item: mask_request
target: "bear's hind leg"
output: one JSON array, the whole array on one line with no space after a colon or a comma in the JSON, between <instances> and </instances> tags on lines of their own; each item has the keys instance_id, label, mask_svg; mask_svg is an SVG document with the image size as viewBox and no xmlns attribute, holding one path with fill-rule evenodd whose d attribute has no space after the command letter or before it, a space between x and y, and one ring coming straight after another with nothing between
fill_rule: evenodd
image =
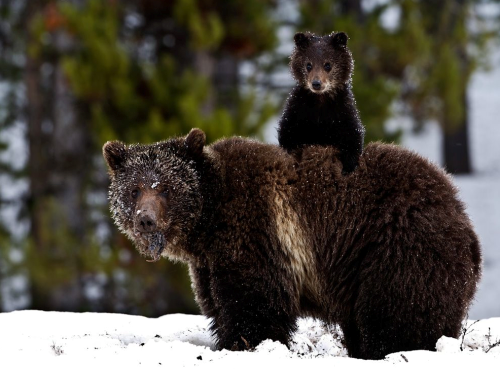
<instances>
[{"instance_id":1,"label":"bear's hind leg","mask_svg":"<svg viewBox=\"0 0 500 369\"><path fill-rule=\"evenodd\" d=\"M340 324L344 337L344 343L350 357L360 358L360 351L359 353L360 345L360 333L357 325L352 321L344 324Z\"/></svg>"},{"instance_id":2,"label":"bear's hind leg","mask_svg":"<svg viewBox=\"0 0 500 369\"><path fill-rule=\"evenodd\" d=\"M382 359L388 354L402 351L423 350L434 351L438 339L444 334L456 331L455 323L460 324L460 316L456 314L444 304L429 294L418 294L413 291L415 297L420 295L419 299L412 297L411 289L404 293L388 293L384 295L383 290L373 294L361 293L367 298L359 298L355 307L355 318L359 333L359 347L355 349L356 354L351 356L363 359Z\"/></svg>"},{"instance_id":3,"label":"bear's hind leg","mask_svg":"<svg viewBox=\"0 0 500 369\"><path fill-rule=\"evenodd\" d=\"M418 317L414 320L409 319L405 322L396 322L390 319L379 318L379 321L372 320L360 329L360 343L356 357L363 359L379 360L392 353L404 351L423 350L435 351L436 342L441 335L436 332L436 330L426 324L417 324Z\"/></svg>"}]
</instances>

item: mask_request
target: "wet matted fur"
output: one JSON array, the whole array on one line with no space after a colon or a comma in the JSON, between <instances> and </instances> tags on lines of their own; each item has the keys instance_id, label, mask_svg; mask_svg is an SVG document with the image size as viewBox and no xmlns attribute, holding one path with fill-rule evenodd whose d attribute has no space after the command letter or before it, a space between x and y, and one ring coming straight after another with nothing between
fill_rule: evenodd
<instances>
[{"instance_id":1,"label":"wet matted fur","mask_svg":"<svg viewBox=\"0 0 500 369\"><path fill-rule=\"evenodd\" d=\"M348 176L342 175L342 167L332 147L307 147L293 157L279 147L241 138L228 138L206 147L204 132L194 129L186 138L177 138L151 145L127 145L117 142L108 142L103 149L110 173L110 205L113 217L119 228L133 240L141 253L157 261L160 255L187 263L197 301L203 313L212 319L212 329L219 349L249 349L268 338L287 344L296 327L296 318L307 315L320 318L329 323L339 323L343 330L349 355L356 358L379 359L392 352L421 349L434 350L436 342L442 335L457 337L481 273L481 255L479 242L454 186L445 172L421 157L398 146L375 143L367 146L359 161L359 168Z\"/></svg>"}]
</instances>

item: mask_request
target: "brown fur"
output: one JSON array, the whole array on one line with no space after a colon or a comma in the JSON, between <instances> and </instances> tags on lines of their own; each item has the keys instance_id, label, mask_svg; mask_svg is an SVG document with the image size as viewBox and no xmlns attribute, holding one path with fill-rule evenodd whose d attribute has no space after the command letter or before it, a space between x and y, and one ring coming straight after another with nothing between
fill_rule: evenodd
<instances>
[{"instance_id":1,"label":"brown fur","mask_svg":"<svg viewBox=\"0 0 500 369\"><path fill-rule=\"evenodd\" d=\"M310 147L302 149L300 157L292 157L279 147L239 138L225 139L203 149L204 133L194 129L186 139L180 138L152 145L125 145L115 142L105 144L103 151L110 168L110 198L112 214L117 224L136 244L142 253L154 259L160 255L182 260L188 264L197 301L204 313L212 319L212 329L220 349L247 349L267 338L287 343L295 330L297 317L308 315L341 325L349 354L356 358L379 359L390 353L403 350L434 349L437 339L443 335L454 337L459 335L461 322L474 295L481 270L481 255L478 240L448 175L421 157L397 146L378 144L369 144L360 159L359 168L349 176L341 175L342 166L336 158L336 151L329 147ZM132 199L130 190L138 187L156 191L159 198L166 189L169 194L165 201L159 199L161 222L156 229L137 233L137 212L142 206L141 198ZM163 239L164 244L151 246L152 234L163 234L153 240Z\"/></svg>"}]
</instances>

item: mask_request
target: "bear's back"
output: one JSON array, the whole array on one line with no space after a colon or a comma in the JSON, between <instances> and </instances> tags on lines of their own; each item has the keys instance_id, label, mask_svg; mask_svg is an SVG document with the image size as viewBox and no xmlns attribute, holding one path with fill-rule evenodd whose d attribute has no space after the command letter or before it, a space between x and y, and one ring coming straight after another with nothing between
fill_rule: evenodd
<instances>
[{"instance_id":1,"label":"bear's back","mask_svg":"<svg viewBox=\"0 0 500 369\"><path fill-rule=\"evenodd\" d=\"M296 176L295 165L295 159L280 147L276 145L265 144L254 140L236 137L221 140L210 146L211 151L217 156L217 160L221 167L221 173L225 179L225 183L228 189L233 188L243 188L254 193L258 193L270 186L273 187L277 184L286 183L293 180Z\"/></svg>"},{"instance_id":2,"label":"bear's back","mask_svg":"<svg viewBox=\"0 0 500 369\"><path fill-rule=\"evenodd\" d=\"M465 207L458 197L458 192L447 173L436 165L417 154L396 145L377 143L367 144L360 158L359 167L352 173L346 176L341 174L341 165L335 157L336 152L333 148L309 147L302 150L300 159L297 163L298 192L302 215L308 218L313 232L335 238L339 244L345 243L350 244L353 238L357 237L355 230L362 229L364 239L376 236L383 227L410 227L409 220L428 223L427 230L440 232L443 224L454 223L453 227L460 229L458 223L463 224L465 228L470 229L470 221L465 212Z\"/></svg>"},{"instance_id":3,"label":"bear's back","mask_svg":"<svg viewBox=\"0 0 500 369\"><path fill-rule=\"evenodd\" d=\"M480 278L481 260L480 244L457 191L446 172L417 154L395 145L373 143L367 145L360 159L359 166L351 175L341 176L335 163L331 164L326 159L333 154L328 149L311 147L303 150L299 167L300 214L303 219L307 219L307 233L313 237L311 244L315 246L320 277L326 287L322 295L335 296L338 300L323 302L324 306L330 305L332 317L348 313L340 307L349 305L343 298L351 298L360 287L381 291L389 284L403 286L408 289L399 293L414 293L425 290L431 284L440 284L431 288L433 294L439 294L443 287L447 294L461 296L469 302L475 292L475 282ZM430 294L428 304L439 298Z\"/></svg>"}]
</instances>

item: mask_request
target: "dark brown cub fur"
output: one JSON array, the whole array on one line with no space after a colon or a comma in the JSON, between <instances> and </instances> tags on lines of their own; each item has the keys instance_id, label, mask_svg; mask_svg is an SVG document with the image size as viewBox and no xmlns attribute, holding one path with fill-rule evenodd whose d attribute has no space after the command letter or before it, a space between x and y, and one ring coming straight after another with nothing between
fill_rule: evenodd
<instances>
[{"instance_id":1,"label":"dark brown cub fur","mask_svg":"<svg viewBox=\"0 0 500 369\"><path fill-rule=\"evenodd\" d=\"M360 158L358 169L348 176L341 175L342 167L334 148L314 146L303 148L301 158L289 155L279 147L239 138L226 139L204 147L204 133L194 129L188 136L150 145L126 145L116 142L106 143L104 150L111 180L109 196L112 215L119 228L132 239L141 253L155 261L160 255L188 263L196 299L203 313L212 319L212 329L219 349L248 349L267 339L288 343L296 328L296 319L301 316L313 316L342 326L349 355L356 358L379 359L390 353L407 350L434 350L436 342L441 336L458 337L462 320L474 295L481 271L481 254L478 239L455 189L446 173L419 156L397 146L370 143Z\"/></svg>"},{"instance_id":2,"label":"dark brown cub fur","mask_svg":"<svg viewBox=\"0 0 500 369\"><path fill-rule=\"evenodd\" d=\"M359 117L351 87L351 77L353 69L353 61L351 53L347 46L347 34L340 32L325 36L319 36L309 33L297 33L294 38L295 42L295 47L290 59L290 66L293 76L297 83L288 97L278 128L278 138L280 145L288 151L293 152L307 145L313 145L332 146L338 149L344 173L350 173L356 168L363 146L364 128Z\"/></svg>"}]
</instances>

